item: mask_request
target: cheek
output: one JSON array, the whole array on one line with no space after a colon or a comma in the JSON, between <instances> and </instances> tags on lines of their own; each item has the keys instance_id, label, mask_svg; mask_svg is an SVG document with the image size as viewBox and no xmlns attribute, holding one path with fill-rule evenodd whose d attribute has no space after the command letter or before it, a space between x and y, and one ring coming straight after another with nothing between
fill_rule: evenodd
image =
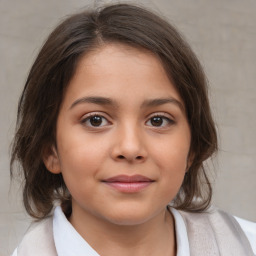
<instances>
[{"instance_id":1,"label":"cheek","mask_svg":"<svg viewBox=\"0 0 256 256\"><path fill-rule=\"evenodd\" d=\"M175 162L171 159L165 161L165 165L163 169L162 167L161 180L162 190L158 190L161 191L160 197L165 198L165 201L169 203L170 202L175 198L179 191L182 185L184 178L186 170L186 162L184 157L182 160L181 158L179 162L176 158Z\"/></svg>"},{"instance_id":2,"label":"cheek","mask_svg":"<svg viewBox=\"0 0 256 256\"><path fill-rule=\"evenodd\" d=\"M154 150L151 151L151 155L153 155L153 159L155 159L156 164L161 168L159 169L169 170L171 176L171 172L173 174L182 172L182 173L186 171L187 166L188 162L188 157L190 145L190 141L189 138L175 140L171 138L169 140L167 139L154 144Z\"/></svg>"},{"instance_id":3,"label":"cheek","mask_svg":"<svg viewBox=\"0 0 256 256\"><path fill-rule=\"evenodd\" d=\"M98 163L106 152L106 144L103 139L97 138L97 135L86 135L80 131L79 132L75 131L65 134L60 134L58 138L59 143L58 146L58 150L60 153L61 161L64 165L67 163L80 166L79 165L83 163L88 163L84 167L89 165L94 162ZM62 167L65 168L65 166Z\"/></svg>"},{"instance_id":4,"label":"cheek","mask_svg":"<svg viewBox=\"0 0 256 256\"><path fill-rule=\"evenodd\" d=\"M180 187L183 181L185 173L186 173L187 165L187 158L185 154L184 155L177 157L177 154L173 157L169 155L169 157L164 158L161 164L162 164L161 171L162 169L161 177L166 185L168 188L168 185L171 190L172 188L175 190L179 187Z\"/></svg>"},{"instance_id":5,"label":"cheek","mask_svg":"<svg viewBox=\"0 0 256 256\"><path fill-rule=\"evenodd\" d=\"M59 155L61 171L67 187L72 186L80 187L88 186L93 178L96 176L100 169L102 162L105 157L106 151L104 147L104 143L95 141L92 143L89 138L88 140L81 138L75 138L73 137L59 139L60 142L58 146ZM83 186L79 186L80 183Z\"/></svg>"},{"instance_id":6,"label":"cheek","mask_svg":"<svg viewBox=\"0 0 256 256\"><path fill-rule=\"evenodd\" d=\"M63 177L65 183L70 193L75 200L78 201L84 200L87 196L85 195L90 195L91 198L93 198L92 191L96 190L95 189L95 180L100 169L101 164L99 158L99 150L89 150L88 147L75 147L65 151L66 152L62 155L63 157L61 163L61 170Z\"/></svg>"},{"instance_id":7,"label":"cheek","mask_svg":"<svg viewBox=\"0 0 256 256\"><path fill-rule=\"evenodd\" d=\"M154 151L152 151L153 158L160 171L160 177L163 190L162 191L163 194L161 196L167 197L170 201L174 198L178 192L182 184L187 167L188 163L188 158L190 143L189 136L188 138L180 136L177 140L173 139L162 141L158 148L156 146Z\"/></svg>"}]
</instances>

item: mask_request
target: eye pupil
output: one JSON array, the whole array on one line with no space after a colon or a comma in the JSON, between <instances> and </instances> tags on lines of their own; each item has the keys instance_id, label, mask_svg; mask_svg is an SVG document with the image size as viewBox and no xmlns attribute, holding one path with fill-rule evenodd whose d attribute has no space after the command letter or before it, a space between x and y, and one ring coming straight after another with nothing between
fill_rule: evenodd
<instances>
[{"instance_id":1,"label":"eye pupil","mask_svg":"<svg viewBox=\"0 0 256 256\"><path fill-rule=\"evenodd\" d=\"M102 117L98 116L94 116L90 118L90 122L92 126L100 126L102 123Z\"/></svg>"},{"instance_id":2,"label":"eye pupil","mask_svg":"<svg viewBox=\"0 0 256 256\"><path fill-rule=\"evenodd\" d=\"M162 117L155 117L151 118L151 124L154 126L161 126L163 124L163 120Z\"/></svg>"}]
</instances>

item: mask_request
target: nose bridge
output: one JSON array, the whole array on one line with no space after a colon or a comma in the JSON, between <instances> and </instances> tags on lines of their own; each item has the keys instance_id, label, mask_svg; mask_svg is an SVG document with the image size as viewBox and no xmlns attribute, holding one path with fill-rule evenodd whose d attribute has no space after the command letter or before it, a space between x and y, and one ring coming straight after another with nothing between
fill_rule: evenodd
<instances>
[{"instance_id":1,"label":"nose bridge","mask_svg":"<svg viewBox=\"0 0 256 256\"><path fill-rule=\"evenodd\" d=\"M115 147L115 156L119 159L125 159L130 161L135 160L141 160L145 158L146 156L146 152L143 137L142 130L140 126L135 122L137 121L131 121L127 121L119 125L117 135Z\"/></svg>"},{"instance_id":2,"label":"nose bridge","mask_svg":"<svg viewBox=\"0 0 256 256\"><path fill-rule=\"evenodd\" d=\"M135 149L139 147L140 143L140 138L141 136L139 134L140 132L138 127L139 126L134 123L129 123L127 122L120 127L120 134L121 144L123 144L123 146L128 148Z\"/></svg>"}]
</instances>

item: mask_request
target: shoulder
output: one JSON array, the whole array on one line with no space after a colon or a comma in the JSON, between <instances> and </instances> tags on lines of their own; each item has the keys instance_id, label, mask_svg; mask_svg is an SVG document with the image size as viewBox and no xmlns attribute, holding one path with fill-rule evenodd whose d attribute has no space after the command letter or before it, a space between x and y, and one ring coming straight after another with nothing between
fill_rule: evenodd
<instances>
[{"instance_id":1,"label":"shoulder","mask_svg":"<svg viewBox=\"0 0 256 256\"><path fill-rule=\"evenodd\" d=\"M219 209L215 207L211 207L208 211L200 213L192 213L181 211L179 211L185 223L187 229L188 235L197 233L197 237L206 236L210 237L210 235L216 240L218 244L226 243L234 245L235 248L235 244L240 247L236 241L240 241L240 245L243 245L244 248L251 248L256 255L256 224L233 216L226 212Z\"/></svg>"},{"instance_id":2,"label":"shoulder","mask_svg":"<svg viewBox=\"0 0 256 256\"><path fill-rule=\"evenodd\" d=\"M50 217L38 222L34 222L31 224L22 240L21 245L27 241L32 242L37 242L43 240L40 238L46 234L47 234L48 237L52 232L52 226L53 220L52 222L52 217ZM39 233L41 237L39 238L37 235L39 235Z\"/></svg>"},{"instance_id":3,"label":"shoulder","mask_svg":"<svg viewBox=\"0 0 256 256\"><path fill-rule=\"evenodd\" d=\"M20 244L16 250L14 252L13 256L20 255L32 256L33 255L47 255L51 256L52 255L56 255L56 253L53 236L53 219L54 218L50 217L38 222L32 223L31 225L24 236Z\"/></svg>"},{"instance_id":4,"label":"shoulder","mask_svg":"<svg viewBox=\"0 0 256 256\"><path fill-rule=\"evenodd\" d=\"M237 221L244 232L250 243L255 254L256 254L256 223L249 221L236 217L235 216L236 221Z\"/></svg>"},{"instance_id":5,"label":"shoulder","mask_svg":"<svg viewBox=\"0 0 256 256\"><path fill-rule=\"evenodd\" d=\"M12 255L10 256L17 256L17 248L16 248Z\"/></svg>"}]
</instances>

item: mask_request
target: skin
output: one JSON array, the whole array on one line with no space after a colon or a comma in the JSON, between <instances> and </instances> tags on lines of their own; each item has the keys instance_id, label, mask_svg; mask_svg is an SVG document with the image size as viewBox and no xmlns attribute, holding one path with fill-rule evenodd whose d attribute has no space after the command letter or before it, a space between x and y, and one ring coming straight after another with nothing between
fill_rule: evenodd
<instances>
[{"instance_id":1,"label":"skin","mask_svg":"<svg viewBox=\"0 0 256 256\"><path fill-rule=\"evenodd\" d=\"M64 96L57 122L57 148L52 148L52 153L45 158L45 165L52 173L61 173L72 196L72 213L70 221L75 228L100 255L176 255L174 221L166 206L173 199L180 189L185 173L192 161L189 156L189 151L191 138L189 126L186 118L183 101L168 78L159 59L147 51L119 44L108 44L98 48L82 58ZM134 193L122 192L108 185L103 181L117 175L142 175L152 180L150 185ZM160 101L154 99L166 99Z\"/></svg>"}]
</instances>

